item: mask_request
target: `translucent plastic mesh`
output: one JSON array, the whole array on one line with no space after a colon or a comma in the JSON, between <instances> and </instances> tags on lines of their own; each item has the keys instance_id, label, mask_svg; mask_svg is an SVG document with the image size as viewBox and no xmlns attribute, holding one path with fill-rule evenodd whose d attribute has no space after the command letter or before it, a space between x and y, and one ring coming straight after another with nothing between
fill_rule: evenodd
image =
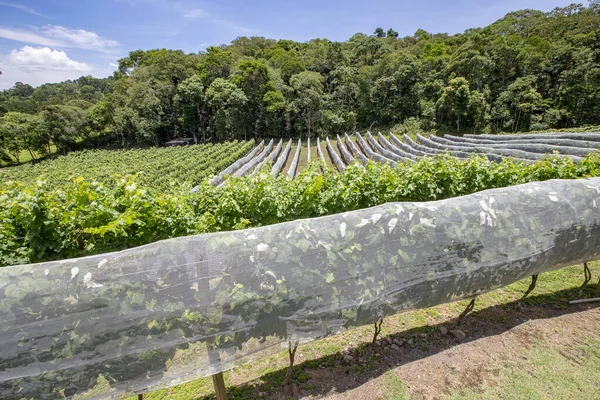
<instances>
[{"instance_id":1,"label":"translucent plastic mesh","mask_svg":"<svg viewBox=\"0 0 600 400\"><path fill-rule=\"evenodd\" d=\"M111 396L122 391L146 391L209 375L281 350L290 339L306 342L335 333L352 326L372 323L384 316L411 309L427 307L468 297L509 284L530 275L600 257L600 178L584 180L535 183L435 202L413 203L391 203L368 209L252 229L172 239L125 251L77 259L0 269L0 398L55 398L82 393L98 385L99 375Z\"/></svg>"}]
</instances>

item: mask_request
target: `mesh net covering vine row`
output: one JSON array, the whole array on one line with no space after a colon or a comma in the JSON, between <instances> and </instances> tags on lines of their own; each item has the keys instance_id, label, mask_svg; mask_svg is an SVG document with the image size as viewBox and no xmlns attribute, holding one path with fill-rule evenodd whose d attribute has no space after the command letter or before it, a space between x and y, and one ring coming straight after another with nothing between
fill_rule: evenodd
<instances>
[{"instance_id":1,"label":"mesh net covering vine row","mask_svg":"<svg viewBox=\"0 0 600 400\"><path fill-rule=\"evenodd\" d=\"M347 213L244 230L171 239L120 252L68 260L2 268L0 272L0 399L27 398L46 399L83 393L95 386L100 375L110 384L107 392L90 397L107 397L122 392L154 390L223 371L281 350L290 341L306 342L340 332L344 328L372 323L387 315L470 297L545 271L600 258L600 178L574 180L555 180L481 192L476 194L434 202L412 203L392 203Z\"/></svg>"}]
</instances>

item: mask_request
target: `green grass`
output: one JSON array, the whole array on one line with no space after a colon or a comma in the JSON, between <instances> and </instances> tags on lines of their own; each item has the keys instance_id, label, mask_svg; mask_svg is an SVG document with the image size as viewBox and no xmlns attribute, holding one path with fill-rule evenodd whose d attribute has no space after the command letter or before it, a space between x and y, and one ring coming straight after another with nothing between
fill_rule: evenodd
<instances>
[{"instance_id":1,"label":"green grass","mask_svg":"<svg viewBox=\"0 0 600 400\"><path fill-rule=\"evenodd\" d=\"M301 151L297 171L297 175L308 167L308 160L307 155L308 149L307 144L307 140L303 139L301 143ZM282 170L282 174L286 174L293 160L297 146L297 139L295 139L292 144L289 156ZM335 167L327 152L325 139L321 140L321 149L322 149L327 167L331 169L335 169ZM318 156L316 142L316 136L311 139L311 160L317 160ZM330 141L338 152L336 145L338 140L330 138ZM284 141L284 147L288 142Z\"/></svg>"},{"instance_id":2,"label":"green grass","mask_svg":"<svg viewBox=\"0 0 600 400\"><path fill-rule=\"evenodd\" d=\"M19 154L19 163L11 156L14 160L13 163L7 163L4 161L0 160L0 168L4 167L21 165L26 163L31 162L32 158L30 153L26 150L21 150ZM56 147L53 143L50 146L51 155L56 154ZM35 152L33 153L37 160L41 159L45 156Z\"/></svg>"},{"instance_id":3,"label":"green grass","mask_svg":"<svg viewBox=\"0 0 600 400\"><path fill-rule=\"evenodd\" d=\"M410 398L408 392L407 385L398 378L393 371L387 371L382 377L382 384L380 387L380 389L387 400L406 400Z\"/></svg>"}]
</instances>

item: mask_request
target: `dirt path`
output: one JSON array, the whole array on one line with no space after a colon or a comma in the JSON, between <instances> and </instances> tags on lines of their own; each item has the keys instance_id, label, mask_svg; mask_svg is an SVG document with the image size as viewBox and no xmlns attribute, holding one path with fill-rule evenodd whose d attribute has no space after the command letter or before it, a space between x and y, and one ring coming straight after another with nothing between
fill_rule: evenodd
<instances>
[{"instance_id":1,"label":"dirt path","mask_svg":"<svg viewBox=\"0 0 600 400\"><path fill-rule=\"evenodd\" d=\"M298 166L297 174L303 171L308 167L308 151L307 142L305 139L302 143L302 150ZM316 139L311 140L310 153L310 157L312 161L318 158L316 146Z\"/></svg>"},{"instance_id":2,"label":"dirt path","mask_svg":"<svg viewBox=\"0 0 600 400\"><path fill-rule=\"evenodd\" d=\"M458 340L450 334L443 335L438 332L428 342L430 356L423 357L423 348L402 346L399 352L403 358L414 359L360 386L342 393L325 396L329 399L385 399L394 398L439 399L449 394L457 394L464 390L479 393L483 399L486 391L495 390L494 385L502 385L503 375L513 374L515 370L526 370L533 380L536 374L535 366L528 365L528 360L533 354L556 353L562 355L563 359L559 362L563 368L562 375L579 374L578 369L587 356L581 349L589 339L600 344L600 309L588 306L586 310L554 317L545 315L544 310L532 309L518 313L514 318L516 323L521 318L522 323L508 330L495 335L491 332L483 332L480 326L470 324L462 328L467 335L464 343L456 345ZM551 386L551 382L542 380L539 386ZM600 381L590 382L600 391ZM572 392L573 398L593 398L591 397L579 397ZM550 396L559 397L555 391Z\"/></svg>"}]
</instances>

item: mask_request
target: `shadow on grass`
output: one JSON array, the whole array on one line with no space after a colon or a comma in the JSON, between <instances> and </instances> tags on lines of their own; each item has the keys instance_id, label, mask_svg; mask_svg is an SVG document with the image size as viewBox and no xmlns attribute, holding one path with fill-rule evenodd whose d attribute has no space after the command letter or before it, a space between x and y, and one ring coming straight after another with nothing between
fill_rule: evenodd
<instances>
[{"instance_id":1,"label":"shadow on grass","mask_svg":"<svg viewBox=\"0 0 600 400\"><path fill-rule=\"evenodd\" d=\"M460 322L457 318L435 325L426 325L380 337L375 344L365 342L346 349L343 354L339 352L297 364L294 368L290 385L284 389L283 383L288 367L263 375L257 380L238 386L229 386L228 390L228 399L296 399L306 396L320 396L330 393L341 393L355 388L399 366L431 356L460 344L503 333L530 320L552 318L567 314L600 307L600 303L589 303L568 305L567 301L578 297L579 288L572 288L541 295L531 295L522 301L515 301L485 308L471 313ZM461 341L450 334L442 335L439 329L443 326L450 329L459 329L467 334ZM596 283L591 283L585 288L584 297L594 297ZM214 394L199 398L203 400L214 399Z\"/></svg>"}]
</instances>

